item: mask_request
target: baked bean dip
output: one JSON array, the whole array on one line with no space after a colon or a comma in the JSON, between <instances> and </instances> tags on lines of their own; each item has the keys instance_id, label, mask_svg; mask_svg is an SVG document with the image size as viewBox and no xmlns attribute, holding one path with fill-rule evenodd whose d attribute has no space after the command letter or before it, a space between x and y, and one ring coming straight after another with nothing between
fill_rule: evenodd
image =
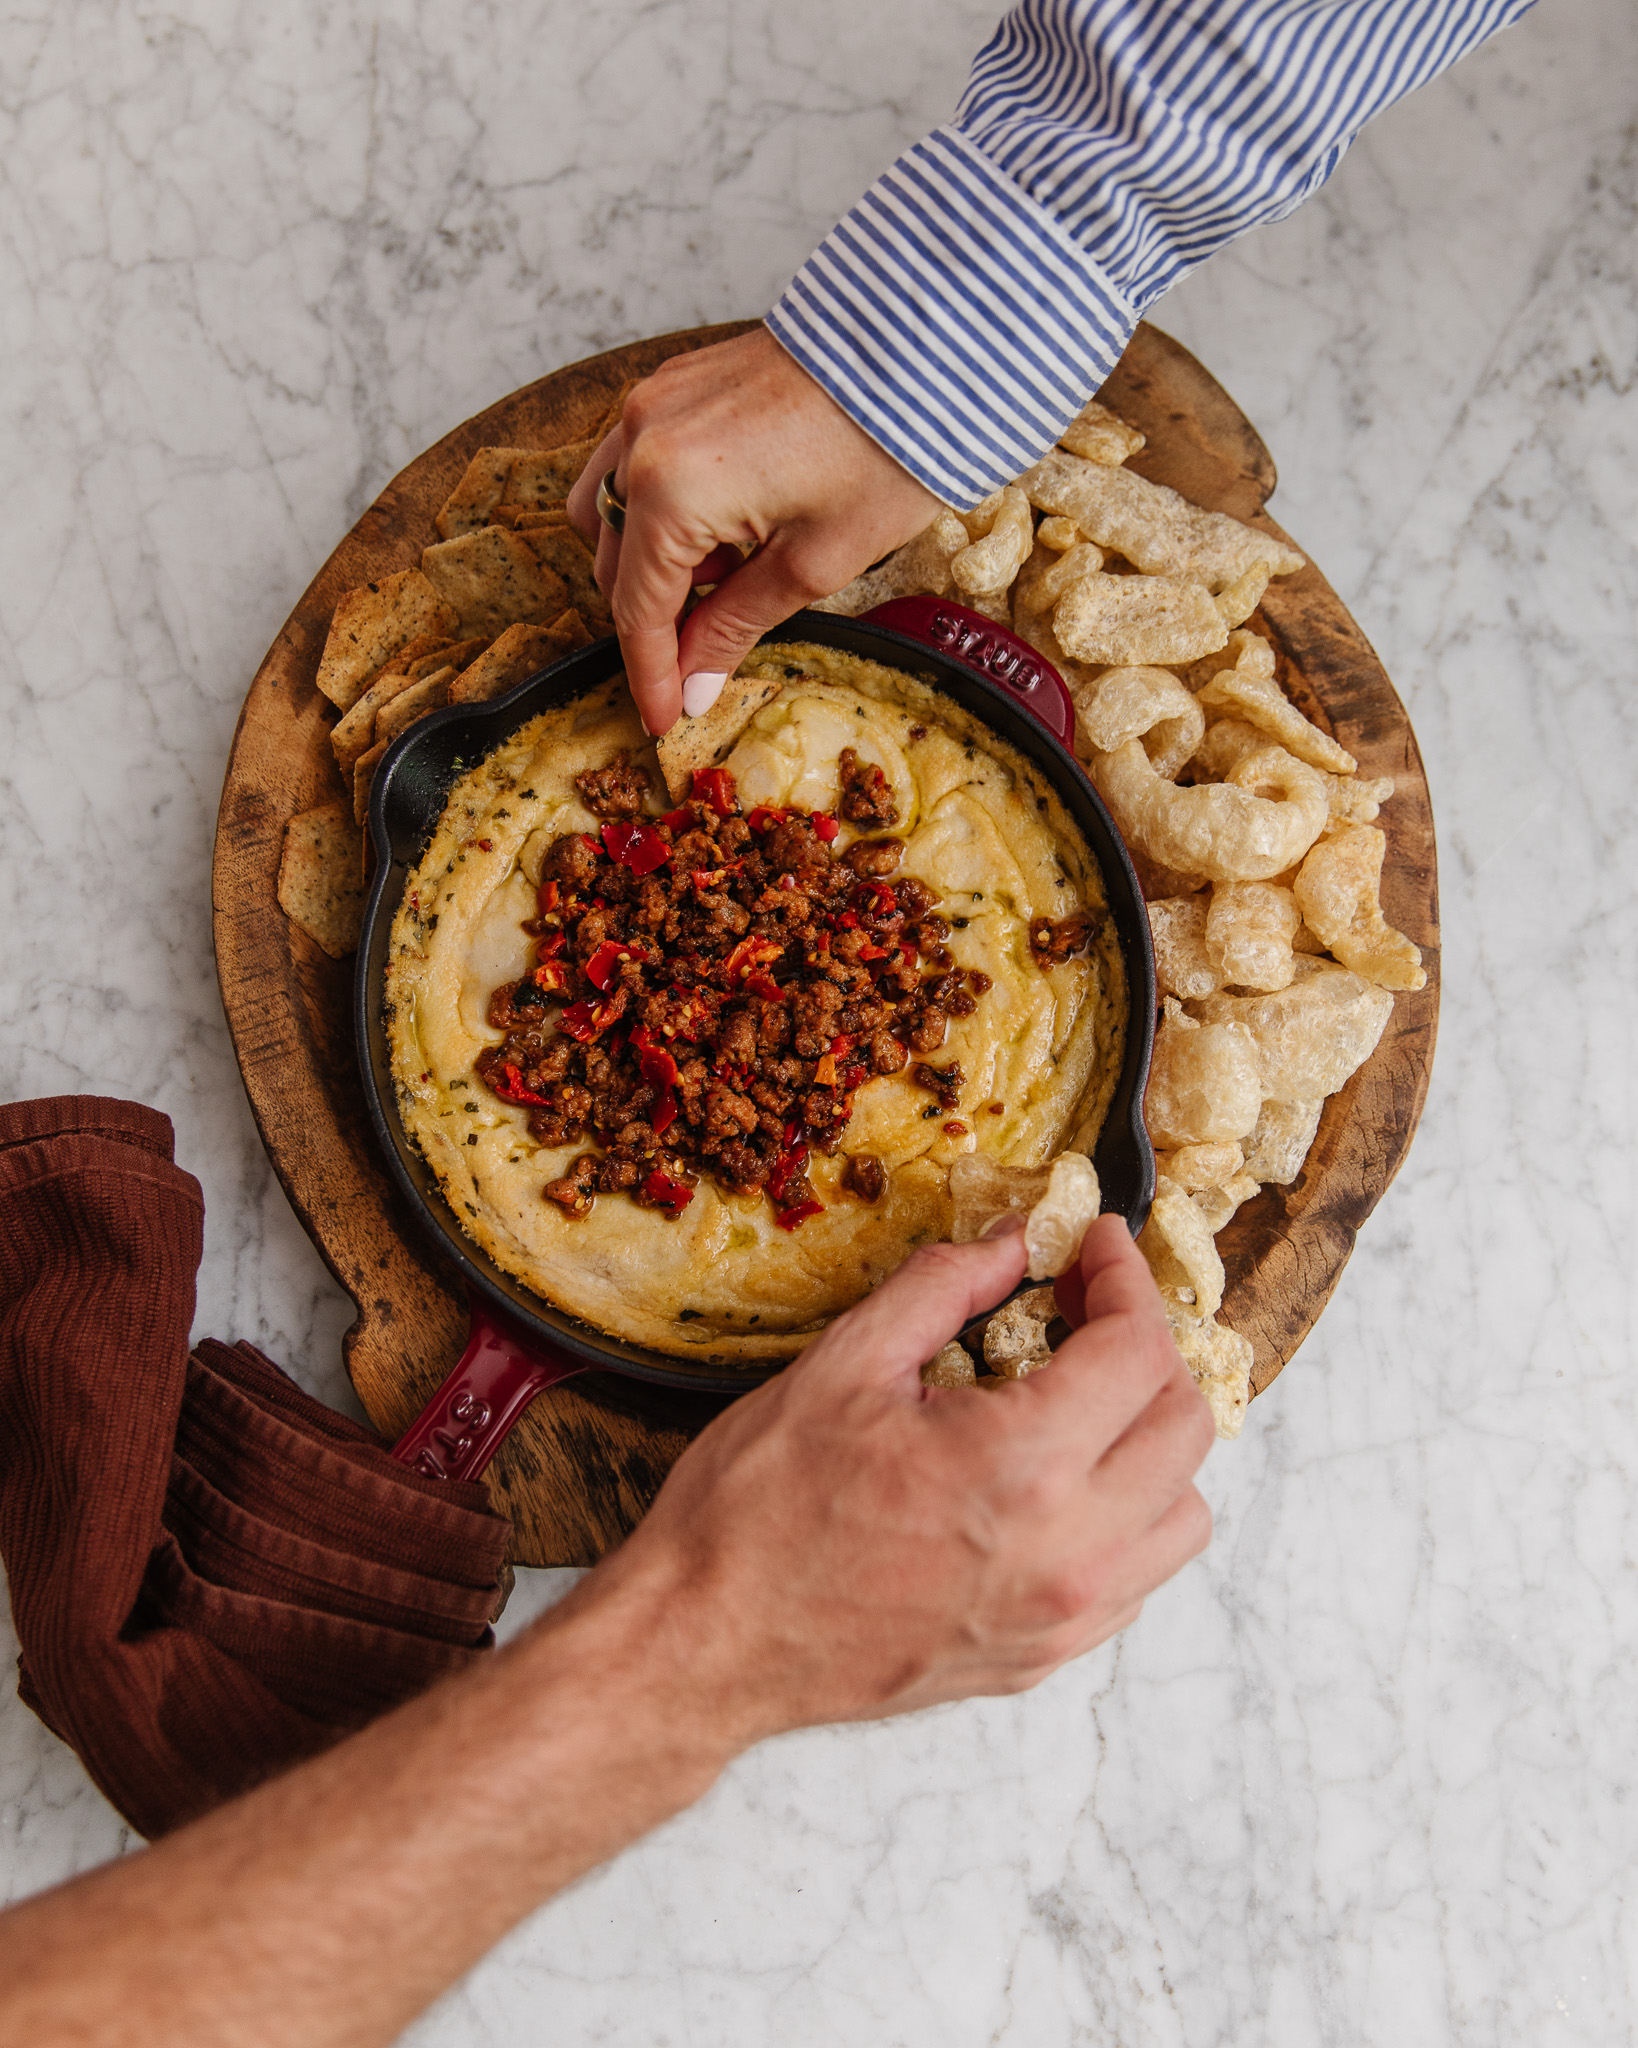
<instances>
[{"instance_id":1,"label":"baked bean dip","mask_svg":"<svg viewBox=\"0 0 1638 2048\"><path fill-rule=\"evenodd\" d=\"M741 802L733 773L722 767L696 772L688 801L650 817L650 777L623 752L573 778L582 803L603 822L599 835L570 831L546 852L535 915L523 928L537 938L530 972L494 990L487 1022L506 1035L477 1058L477 1075L503 1101L526 1108L529 1133L542 1147L589 1144L543 1192L572 1216L587 1216L599 1195L620 1195L675 1220L707 1175L728 1195L765 1194L782 1229L793 1230L824 1210L808 1170L813 1153L836 1154L862 1085L905 1069L929 1099L921 1114L955 1137L968 1129L954 1114L966 1079L957 1060L939 1060L952 1020L971 1016L993 985L984 971L958 968L946 942L965 918L942 914L942 898L919 877L900 874L899 813L883 770L845 747L836 759L840 819L864 833L836 857L837 816ZM1034 918L1030 946L1044 968L1084 951L1102 924L1102 910L1082 910L1062 919ZM880 1158L858 1151L847 1159L841 1186L866 1203L879 1200L886 1181Z\"/></svg>"}]
</instances>

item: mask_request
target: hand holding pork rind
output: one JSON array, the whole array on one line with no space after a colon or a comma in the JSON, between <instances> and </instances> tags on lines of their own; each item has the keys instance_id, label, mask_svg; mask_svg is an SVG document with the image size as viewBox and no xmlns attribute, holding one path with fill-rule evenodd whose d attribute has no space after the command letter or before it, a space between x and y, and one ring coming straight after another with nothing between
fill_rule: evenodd
<instances>
[{"instance_id":1,"label":"hand holding pork rind","mask_svg":"<svg viewBox=\"0 0 1638 2048\"><path fill-rule=\"evenodd\" d=\"M1096 403L1066 429L1056 450L971 515L945 514L922 536L826 604L849 613L916 591L958 599L1009 625L1060 669L1076 703L1075 747L1133 853L1149 902L1162 1011L1145 1110L1160 1169L1159 1193L1141 1244L1161 1288L1175 1339L1225 1435L1237 1434L1249 1399L1251 1345L1217 1321L1224 1276L1212 1240L1247 1200L1298 1178L1325 1106L1378 1045L1397 991L1425 985L1418 949L1385 920L1378 887L1388 840L1375 823L1393 782L1358 778L1356 758L1286 697L1271 642L1247 625L1272 579L1301 570L1304 560L1278 537L1189 501L1123 467L1144 438ZM1046 1169L998 1169L974 1157L951 1175L959 1241L1042 1199ZM1049 1308L1025 1295L991 1322L999 1372L1027 1372L1046 1360ZM1032 1278L1062 1269L1031 1259Z\"/></svg>"}]
</instances>

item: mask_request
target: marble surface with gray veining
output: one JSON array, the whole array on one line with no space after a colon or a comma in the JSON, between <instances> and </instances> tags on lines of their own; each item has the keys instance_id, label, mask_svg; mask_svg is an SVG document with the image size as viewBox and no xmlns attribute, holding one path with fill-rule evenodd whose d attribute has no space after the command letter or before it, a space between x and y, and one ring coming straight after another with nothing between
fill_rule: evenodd
<instances>
[{"instance_id":1,"label":"marble surface with gray veining","mask_svg":"<svg viewBox=\"0 0 1638 2048\"><path fill-rule=\"evenodd\" d=\"M1013 2048L1618 2043L1635 2039L1638 1654L1638 1439L1632 1391L1638 703L1638 17L1628 0L1548 0L1519 27L1375 125L1314 203L1215 260L1159 310L1258 423L1283 472L1275 510L1326 570L1380 650L1418 725L1440 823L1445 941L1441 1044L1421 1137L1312 1339L1205 1474L1217 1539L1122 1639L1025 1698L786 1738L745 1757L704 1802L529 1921L411 2032L420 2048L539 2041L647 2048ZM129 1093L164 1108L209 1200L197 1329L256 1340L338 1404L347 1306L291 1216L260 1152L220 1014L210 947L208 869L216 799L237 709L262 650L333 543L396 468L466 415L551 366L645 333L756 312L877 168L949 110L997 0L841 0L800 10L755 0L231 5L228 0L13 0L0 23L0 470L4 1093ZM0 1897L18 1897L133 1846L117 1818L7 1685L0 1701ZM563 1574L520 1585L509 1626L547 1602Z\"/></svg>"}]
</instances>

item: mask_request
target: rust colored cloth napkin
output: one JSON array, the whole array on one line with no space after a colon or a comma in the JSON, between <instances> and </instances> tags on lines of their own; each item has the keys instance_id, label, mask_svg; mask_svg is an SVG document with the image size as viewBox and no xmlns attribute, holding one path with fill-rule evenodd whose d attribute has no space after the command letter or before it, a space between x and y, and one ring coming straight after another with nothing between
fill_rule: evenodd
<instances>
[{"instance_id":1,"label":"rust colored cloth napkin","mask_svg":"<svg viewBox=\"0 0 1638 2048\"><path fill-rule=\"evenodd\" d=\"M170 1121L138 1104L75 1096L0 1107L0 1543L20 1645L19 1692L44 1722L75 1749L100 1788L141 1834L157 1836L325 1746L488 1649L509 1530L480 1485L431 1481L395 1463L374 1435L311 1399L250 1344L188 1343L204 1221L200 1186L173 1163Z\"/></svg>"}]
</instances>

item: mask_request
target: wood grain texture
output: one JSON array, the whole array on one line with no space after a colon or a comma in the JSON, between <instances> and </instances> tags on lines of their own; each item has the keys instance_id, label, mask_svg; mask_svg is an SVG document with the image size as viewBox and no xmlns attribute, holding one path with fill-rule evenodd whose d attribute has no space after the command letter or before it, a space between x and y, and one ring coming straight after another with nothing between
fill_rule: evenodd
<instances>
[{"instance_id":1,"label":"wood grain texture","mask_svg":"<svg viewBox=\"0 0 1638 2048\"><path fill-rule=\"evenodd\" d=\"M359 1314L344 1343L348 1370L371 1420L391 1440L406 1427L458 1356L466 1331L465 1301L432 1255L377 1159L358 1080L351 1019L352 960L333 962L281 913L274 892L288 817L341 793L327 737L334 717L313 684L330 616L343 591L417 561L439 507L480 445L556 446L585 435L624 380L649 373L666 358L745 331L740 323L656 338L564 369L517 392L448 435L396 477L341 543L295 608L252 681L230 753L218 822L213 875L215 945L224 1006L256 1122L289 1200ZM1292 1189L1265 1191L1220 1238L1229 1278L1224 1316L1253 1340L1259 1392L1290 1358L1332 1291L1358 1231L1405 1156L1426 1093L1437 1013L1437 888L1429 795L1408 718L1368 643L1315 568L1273 586L1261 616L1294 699L1360 758L1361 774L1394 774L1399 791L1383 816L1391 838L1384 897L1389 916L1423 947L1430 983L1421 994L1399 996L1383 1044L1327 1110L1309 1163ZM592 1563L639 1520L674 1459L720 1404L591 1373L537 1400L488 1475L498 1506L514 1520L514 1558L526 1564ZM1276 480L1269 453L1230 399L1184 349L1147 325L1141 328L1103 395L1150 438L1132 467L1202 503L1272 526L1261 509Z\"/></svg>"}]
</instances>

